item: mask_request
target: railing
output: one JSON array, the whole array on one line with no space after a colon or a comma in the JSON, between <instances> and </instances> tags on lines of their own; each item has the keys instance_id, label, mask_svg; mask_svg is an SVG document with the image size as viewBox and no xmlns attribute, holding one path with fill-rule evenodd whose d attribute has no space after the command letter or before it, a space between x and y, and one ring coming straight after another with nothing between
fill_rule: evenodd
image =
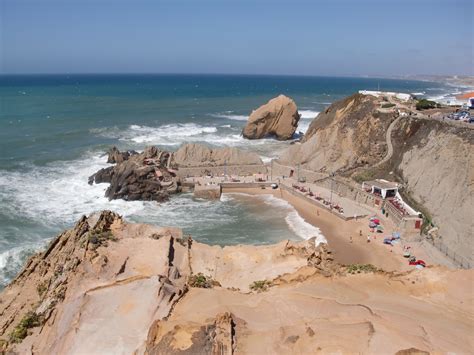
<instances>
[{"instance_id":1,"label":"railing","mask_svg":"<svg viewBox=\"0 0 474 355\"><path fill-rule=\"evenodd\" d=\"M472 261L470 261L466 258L460 255L448 247L442 242L440 241L436 241L424 235L425 236L425 240L427 241L437 249L448 257L453 263L461 268L468 269L472 268Z\"/></svg>"}]
</instances>

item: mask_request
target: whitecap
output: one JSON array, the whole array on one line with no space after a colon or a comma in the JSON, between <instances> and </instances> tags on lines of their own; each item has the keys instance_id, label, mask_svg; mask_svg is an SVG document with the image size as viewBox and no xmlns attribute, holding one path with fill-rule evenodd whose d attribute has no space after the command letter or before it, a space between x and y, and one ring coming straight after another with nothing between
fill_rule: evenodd
<instances>
[{"instance_id":1,"label":"whitecap","mask_svg":"<svg viewBox=\"0 0 474 355\"><path fill-rule=\"evenodd\" d=\"M247 121L249 116L247 115L241 115L233 114L233 111L226 111L224 112L210 114L210 116L218 118L223 118L232 120L243 121Z\"/></svg>"},{"instance_id":2,"label":"whitecap","mask_svg":"<svg viewBox=\"0 0 474 355\"><path fill-rule=\"evenodd\" d=\"M310 110L300 110L298 111L301 116L301 119L313 119L321 112Z\"/></svg>"},{"instance_id":3,"label":"whitecap","mask_svg":"<svg viewBox=\"0 0 474 355\"><path fill-rule=\"evenodd\" d=\"M314 237L316 238L315 243L316 245L327 242L325 238L320 229L307 222L304 218L300 216L296 210L291 204L284 200L273 196L274 195L257 195L256 198L262 199L264 203L274 208L279 208L283 209L287 211L287 216L285 217L285 221L291 230L299 237L306 240Z\"/></svg>"}]
</instances>

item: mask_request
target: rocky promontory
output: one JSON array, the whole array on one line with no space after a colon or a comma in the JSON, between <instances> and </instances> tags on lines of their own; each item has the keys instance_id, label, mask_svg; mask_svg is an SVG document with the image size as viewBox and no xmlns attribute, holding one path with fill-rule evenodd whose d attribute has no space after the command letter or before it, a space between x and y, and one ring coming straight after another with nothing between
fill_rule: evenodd
<instances>
[{"instance_id":1,"label":"rocky promontory","mask_svg":"<svg viewBox=\"0 0 474 355\"><path fill-rule=\"evenodd\" d=\"M265 172L266 168L259 156L255 153L234 148L210 148L204 145L196 144L184 144L175 152L164 151L154 146L149 146L141 153L130 151L121 152L115 146L108 151L107 163L114 165L102 169L89 177L89 184L107 183L111 184L104 193L109 199L140 200L165 201L172 195L181 191L181 178L186 175L197 176L212 173L222 173L229 167L227 172L232 174Z\"/></svg>"},{"instance_id":2,"label":"rocky promontory","mask_svg":"<svg viewBox=\"0 0 474 355\"><path fill-rule=\"evenodd\" d=\"M116 165L102 169L89 177L89 184L98 183L110 183L104 195L110 199L122 199L131 201L136 200L144 200L163 201L167 200L170 194L179 192L179 184L173 169L172 158L172 153L160 150L156 147L152 146L147 148L141 153L120 152L117 148L113 147L108 153L108 163L116 163Z\"/></svg>"},{"instance_id":3,"label":"rocky promontory","mask_svg":"<svg viewBox=\"0 0 474 355\"><path fill-rule=\"evenodd\" d=\"M280 140L288 140L292 138L296 130L300 117L295 102L290 98L280 94L278 97L272 99L267 103L252 112L245 127L242 132L243 136L248 139L259 139L269 136L273 136Z\"/></svg>"},{"instance_id":4,"label":"rocky promontory","mask_svg":"<svg viewBox=\"0 0 474 355\"><path fill-rule=\"evenodd\" d=\"M381 353L446 352L469 353L473 346L471 292L465 285L472 281L472 270L449 271L442 268L433 268L405 273L387 273L369 265L354 265L344 266L336 264L325 244L316 246L314 239L298 242L284 241L274 245L259 246L245 245L224 247L202 244L183 234L179 229L127 223L118 215L108 210L98 214L81 218L73 228L58 235L44 251L31 257L21 272L0 294L0 350L9 353L64 354L74 353L89 354L119 353L136 354L181 354L314 353Z\"/></svg>"}]
</instances>

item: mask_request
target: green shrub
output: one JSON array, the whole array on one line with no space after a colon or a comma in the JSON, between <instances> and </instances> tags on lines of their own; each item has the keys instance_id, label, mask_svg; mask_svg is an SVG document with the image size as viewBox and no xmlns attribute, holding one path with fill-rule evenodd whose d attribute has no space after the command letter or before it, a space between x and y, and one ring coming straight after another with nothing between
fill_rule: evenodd
<instances>
[{"instance_id":1,"label":"green shrub","mask_svg":"<svg viewBox=\"0 0 474 355\"><path fill-rule=\"evenodd\" d=\"M265 291L272 285L271 281L265 280L261 280L259 281L255 281L251 284L250 284L249 288L253 291L261 292Z\"/></svg>"},{"instance_id":2,"label":"green shrub","mask_svg":"<svg viewBox=\"0 0 474 355\"><path fill-rule=\"evenodd\" d=\"M91 249L96 249L100 246L106 246L108 245L108 241L117 241L117 238L113 235L111 231L100 232L94 231L90 231L92 232L87 233L85 238L82 242L81 247L85 247L86 243L88 242Z\"/></svg>"},{"instance_id":3,"label":"green shrub","mask_svg":"<svg viewBox=\"0 0 474 355\"><path fill-rule=\"evenodd\" d=\"M41 319L39 315L32 311L28 311L17 326L13 330L10 334L10 341L13 343L20 343L28 334L28 330L41 325Z\"/></svg>"},{"instance_id":4,"label":"green shrub","mask_svg":"<svg viewBox=\"0 0 474 355\"><path fill-rule=\"evenodd\" d=\"M365 181L373 180L375 176L375 172L371 170L365 170L353 176L353 178L356 182L361 183Z\"/></svg>"},{"instance_id":5,"label":"green shrub","mask_svg":"<svg viewBox=\"0 0 474 355\"><path fill-rule=\"evenodd\" d=\"M384 104L380 107L385 108L390 108L396 106L395 104L391 103L388 103Z\"/></svg>"},{"instance_id":6,"label":"green shrub","mask_svg":"<svg viewBox=\"0 0 474 355\"><path fill-rule=\"evenodd\" d=\"M346 267L346 271L351 274L362 273L377 272L379 269L373 265L371 264L351 264Z\"/></svg>"},{"instance_id":7,"label":"green shrub","mask_svg":"<svg viewBox=\"0 0 474 355\"><path fill-rule=\"evenodd\" d=\"M420 99L416 104L416 108L417 110L421 110L430 109L438 107L438 106L436 103L436 102L425 99Z\"/></svg>"},{"instance_id":8,"label":"green shrub","mask_svg":"<svg viewBox=\"0 0 474 355\"><path fill-rule=\"evenodd\" d=\"M48 286L46 281L42 282L37 285L37 291L39 296L42 297L47 290Z\"/></svg>"},{"instance_id":9,"label":"green shrub","mask_svg":"<svg viewBox=\"0 0 474 355\"><path fill-rule=\"evenodd\" d=\"M220 286L220 283L214 280L209 276L205 276L205 275L201 273L197 273L199 274L191 275L188 280L188 284L190 287L203 288L211 288L215 286Z\"/></svg>"}]
</instances>

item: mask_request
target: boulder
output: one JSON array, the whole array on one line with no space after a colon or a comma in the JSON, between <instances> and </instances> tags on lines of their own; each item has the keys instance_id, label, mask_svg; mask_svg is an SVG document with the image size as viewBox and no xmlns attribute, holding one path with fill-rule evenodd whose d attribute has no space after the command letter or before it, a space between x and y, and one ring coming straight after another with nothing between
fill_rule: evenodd
<instances>
[{"instance_id":1,"label":"boulder","mask_svg":"<svg viewBox=\"0 0 474 355\"><path fill-rule=\"evenodd\" d=\"M216 200L220 199L222 192L222 190L221 185L215 184L211 184L213 185L195 185L194 192L194 196L198 198L208 199L212 200Z\"/></svg>"},{"instance_id":2,"label":"boulder","mask_svg":"<svg viewBox=\"0 0 474 355\"><path fill-rule=\"evenodd\" d=\"M291 139L296 130L300 117L295 102L290 98L283 95L280 95L252 112L245 127L242 132L243 136L248 139L259 139L268 136L274 136L279 140L287 140Z\"/></svg>"},{"instance_id":3,"label":"boulder","mask_svg":"<svg viewBox=\"0 0 474 355\"><path fill-rule=\"evenodd\" d=\"M132 150L123 152L120 152L115 146L108 150L108 158L107 163L111 164L115 164L120 163L128 159L130 156L138 154L137 152Z\"/></svg>"}]
</instances>

